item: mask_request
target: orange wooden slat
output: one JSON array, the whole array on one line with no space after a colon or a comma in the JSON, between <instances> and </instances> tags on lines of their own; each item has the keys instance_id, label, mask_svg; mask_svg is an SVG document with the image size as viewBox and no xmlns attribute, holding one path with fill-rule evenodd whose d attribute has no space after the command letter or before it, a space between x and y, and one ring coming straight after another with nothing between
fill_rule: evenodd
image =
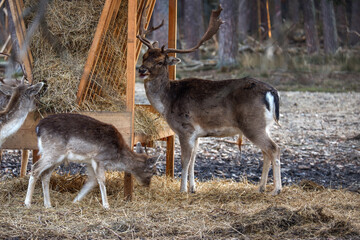
<instances>
[{"instance_id":1,"label":"orange wooden slat","mask_svg":"<svg viewBox=\"0 0 360 240\"><path fill-rule=\"evenodd\" d=\"M137 5L137 1L128 1L128 21L127 52L127 80L126 97L126 101L127 111L132 112L131 123L131 132L134 133L134 106L135 84L135 64L136 64L135 60L136 40L136 21ZM131 174L126 173L124 179L124 195L126 199L131 200L132 196L133 186L133 180ZM129 146L133 146L134 134L132 134Z\"/></svg>"},{"instance_id":2,"label":"orange wooden slat","mask_svg":"<svg viewBox=\"0 0 360 240\"><path fill-rule=\"evenodd\" d=\"M177 36L176 37L177 29L177 0L169 0L169 16L168 43L168 47L171 48L176 48L176 44ZM175 80L176 78L176 67L175 65L173 66L169 66L169 77L171 80ZM176 53L172 53L168 55L171 56L176 57Z\"/></svg>"}]
</instances>

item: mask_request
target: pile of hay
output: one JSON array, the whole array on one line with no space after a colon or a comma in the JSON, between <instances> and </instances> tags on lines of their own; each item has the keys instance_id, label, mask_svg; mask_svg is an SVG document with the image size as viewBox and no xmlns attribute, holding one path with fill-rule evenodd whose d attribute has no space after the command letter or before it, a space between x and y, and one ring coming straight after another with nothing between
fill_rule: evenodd
<instances>
[{"instance_id":1,"label":"pile of hay","mask_svg":"<svg viewBox=\"0 0 360 240\"><path fill-rule=\"evenodd\" d=\"M93 38L103 7L105 1L101 0L85 0L71 1L55 0L50 2L46 16L46 21L47 27L39 29L35 34L31 43L31 50L34 59L33 68L34 82L47 81L47 90L41 93L41 97L38 105L40 114L49 113L71 112L88 111L107 111L120 112L125 110L125 95L120 94L125 87L121 86L117 89L113 89L103 88L101 96L97 96L95 101L89 101L85 100L81 106L76 105L76 96L80 80L83 73L84 67ZM147 112L141 108L136 110L135 132L157 137L158 128L164 126L165 122L156 115ZM107 43L108 49L115 57L125 54L110 39ZM38 2L34 0L26 0L24 6L36 11ZM27 24L31 23L33 15L30 15L26 20ZM114 69L111 71L119 71L119 69ZM120 84L125 85L122 81ZM101 78L99 82L101 85Z\"/></svg>"},{"instance_id":2,"label":"pile of hay","mask_svg":"<svg viewBox=\"0 0 360 240\"><path fill-rule=\"evenodd\" d=\"M62 239L66 238L93 239L129 239L140 238L163 239L228 239L232 238L243 239L360 239L360 194L341 190L305 190L299 186L285 187L283 192L275 197L268 194L257 193L255 185L224 180L215 180L198 183L198 192L194 194L179 193L180 180L155 176L150 188L141 187L135 183L133 202L123 201L123 174L113 172L107 174L106 182L111 210L107 211L102 208L101 198L98 187L77 205L71 203L86 180L86 176L61 176L54 174L51 180L51 197L53 209L44 209L40 181L36 186L31 210L22 205L25 197L28 179L13 179L0 183L0 239L13 238L28 239L47 238Z\"/></svg>"}]
</instances>

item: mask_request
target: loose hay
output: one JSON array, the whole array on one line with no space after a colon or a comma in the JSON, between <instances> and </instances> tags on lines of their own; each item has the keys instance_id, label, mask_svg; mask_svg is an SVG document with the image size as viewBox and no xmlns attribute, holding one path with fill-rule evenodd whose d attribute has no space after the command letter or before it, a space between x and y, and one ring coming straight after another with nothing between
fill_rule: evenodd
<instances>
[{"instance_id":1,"label":"loose hay","mask_svg":"<svg viewBox=\"0 0 360 240\"><path fill-rule=\"evenodd\" d=\"M31 50L34 58L33 69L34 82L47 81L47 90L41 94L38 106L40 114L68 112L91 111L107 111L120 112L126 110L125 101L126 96L120 93L125 92L126 79L122 79L116 88L105 86L103 79L99 78L92 80L92 84L101 86L101 94L95 96L93 100L85 99L81 106L76 105L76 95L88 54L101 13L105 1L101 0L85 0L71 1L55 0L50 2L46 17L46 21L49 32L54 36L50 39L44 30L37 31L32 40L31 45ZM150 113L142 108L135 108L135 132L156 138L159 132L166 124L164 120L157 115ZM111 36L106 39L107 50L111 55L115 62L120 62L120 58L126 53ZM111 69L112 73L120 76L124 66L118 64ZM34 0L28 0L24 3L26 7L34 7L39 2ZM31 22L32 16L26 19L27 23ZM120 8L120 11L126 12L126 8ZM105 67L106 64L100 65ZM108 72L108 69L103 71Z\"/></svg>"},{"instance_id":2,"label":"loose hay","mask_svg":"<svg viewBox=\"0 0 360 240\"><path fill-rule=\"evenodd\" d=\"M34 195L32 209L26 209L22 204L25 197L28 179L14 179L0 183L0 207L1 227L0 238L18 237L23 238L70 238L113 239L117 238L192 239L196 238L217 239L234 238L249 239L360 239L360 199L359 194L342 190L334 190L326 189L315 191L304 191L301 187L295 186L285 188L283 193L274 197L268 194L256 193L256 186L244 182L238 183L227 180L221 180L215 179L210 182L198 182L198 192L194 194L184 194L179 192L179 179L173 180L163 177L154 177L151 188L144 188L135 183L134 199L131 203L123 200L123 174L115 172L109 172L106 182L111 210L107 211L102 209L100 192L97 188L78 204L71 203L86 179L86 176L61 176L54 174L51 181L51 198L54 208L46 210L43 206L41 183L37 184Z\"/></svg>"}]
</instances>

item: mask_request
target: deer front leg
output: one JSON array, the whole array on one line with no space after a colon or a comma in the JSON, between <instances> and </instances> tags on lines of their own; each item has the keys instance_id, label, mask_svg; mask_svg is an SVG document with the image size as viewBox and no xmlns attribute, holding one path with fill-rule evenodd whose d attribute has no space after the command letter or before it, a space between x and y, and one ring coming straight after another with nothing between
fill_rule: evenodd
<instances>
[{"instance_id":1,"label":"deer front leg","mask_svg":"<svg viewBox=\"0 0 360 240\"><path fill-rule=\"evenodd\" d=\"M187 183L189 168L191 160L192 153L194 145L194 144L195 143L191 144L188 138L179 138L181 147L181 161L182 169L181 182L181 186L180 191L183 192L187 192Z\"/></svg>"},{"instance_id":2,"label":"deer front leg","mask_svg":"<svg viewBox=\"0 0 360 240\"><path fill-rule=\"evenodd\" d=\"M196 139L191 155L189 170L189 186L191 194L196 192L195 178L194 173L194 168L196 156L196 154L198 146L198 139Z\"/></svg>"},{"instance_id":3,"label":"deer front leg","mask_svg":"<svg viewBox=\"0 0 360 240\"><path fill-rule=\"evenodd\" d=\"M91 166L87 166L88 175L88 179L84 186L82 188L79 193L73 201L73 203L75 203L83 199L97 184L97 183L94 170L93 169Z\"/></svg>"},{"instance_id":4,"label":"deer front leg","mask_svg":"<svg viewBox=\"0 0 360 240\"><path fill-rule=\"evenodd\" d=\"M101 194L103 206L105 209L109 209L109 205L107 197L106 189L105 184L105 168L104 170L103 166L99 166L93 159L92 161L92 167L99 185Z\"/></svg>"}]
</instances>

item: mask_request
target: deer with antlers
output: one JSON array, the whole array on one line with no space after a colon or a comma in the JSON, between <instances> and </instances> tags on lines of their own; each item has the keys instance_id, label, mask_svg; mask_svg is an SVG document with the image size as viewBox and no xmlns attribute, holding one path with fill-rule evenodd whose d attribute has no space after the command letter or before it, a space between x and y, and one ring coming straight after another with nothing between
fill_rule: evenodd
<instances>
[{"instance_id":1,"label":"deer with antlers","mask_svg":"<svg viewBox=\"0 0 360 240\"><path fill-rule=\"evenodd\" d=\"M223 22L219 17L222 10L221 6L216 10L212 11L207 31L195 47L187 49L158 48L157 42L152 43L144 36L150 32L159 29L163 23L156 27L146 30L144 28L146 19L143 12L138 39L149 48L143 56L143 61L139 70L139 76L143 78L147 97L156 110L163 115L169 125L178 136L181 147L181 162L182 166L181 187L182 192L188 192L187 180L189 176L189 191L195 193L194 166L199 137L220 137L238 135L240 140L245 136L262 150L264 161L262 174L259 186L259 192L265 191L270 165L272 164L275 188L272 195L280 194L282 188L280 172L280 148L273 141L269 135L269 127L279 120L279 95L276 89L266 83L247 77L240 79L233 79L216 81L193 78L178 80L169 80L168 66L179 63L180 59L169 56L169 53L190 53L196 50L216 33Z\"/></svg>"}]
</instances>

